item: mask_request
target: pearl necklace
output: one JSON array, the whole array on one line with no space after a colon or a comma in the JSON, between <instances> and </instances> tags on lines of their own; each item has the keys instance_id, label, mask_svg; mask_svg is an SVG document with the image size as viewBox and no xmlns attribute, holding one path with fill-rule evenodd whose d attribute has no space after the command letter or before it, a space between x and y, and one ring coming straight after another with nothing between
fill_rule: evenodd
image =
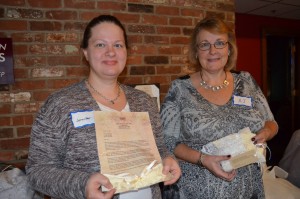
<instances>
[{"instance_id":1,"label":"pearl necklace","mask_svg":"<svg viewBox=\"0 0 300 199\"><path fill-rule=\"evenodd\" d=\"M225 71L225 79L221 85L217 86L213 86L208 84L204 81L202 76L202 72L200 70L200 76L202 81L200 82L200 86L201 86L206 89L211 90L215 92L227 87L229 84L229 82L227 80L227 74Z\"/></svg>"},{"instance_id":2,"label":"pearl necklace","mask_svg":"<svg viewBox=\"0 0 300 199\"><path fill-rule=\"evenodd\" d=\"M98 91L90 84L88 80L85 81L88 86L95 92L100 96L107 101L108 101L112 104L115 104L115 101L120 97L121 89L119 83L118 84L118 91L117 96L113 99L109 99L102 94Z\"/></svg>"}]
</instances>

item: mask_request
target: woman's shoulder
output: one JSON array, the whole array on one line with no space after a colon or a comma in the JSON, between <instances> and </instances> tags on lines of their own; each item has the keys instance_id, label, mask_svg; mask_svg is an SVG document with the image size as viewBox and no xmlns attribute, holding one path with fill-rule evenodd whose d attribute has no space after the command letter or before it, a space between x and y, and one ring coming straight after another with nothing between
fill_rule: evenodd
<instances>
[{"instance_id":1,"label":"woman's shoulder","mask_svg":"<svg viewBox=\"0 0 300 199\"><path fill-rule=\"evenodd\" d=\"M88 105L92 104L89 100L88 94L87 96L88 91L84 92L85 84L84 86L84 81L81 81L58 90L54 92L50 95L48 97L40 108L39 113L40 114L44 117L46 115L49 120L57 121L56 125L57 124L63 120L67 120L69 114L75 110L81 110L83 106L82 107L83 103L84 105L88 104Z\"/></svg>"},{"instance_id":2,"label":"woman's shoulder","mask_svg":"<svg viewBox=\"0 0 300 199\"><path fill-rule=\"evenodd\" d=\"M189 83L191 78L192 77L188 74L186 75L181 76L176 79L174 79L171 83L171 87L181 87Z\"/></svg>"},{"instance_id":3,"label":"woman's shoulder","mask_svg":"<svg viewBox=\"0 0 300 199\"><path fill-rule=\"evenodd\" d=\"M49 95L44 104L47 104L47 106L54 106L59 107L68 104L73 104L76 102L83 100L83 101L88 98L87 93L88 93L83 80L82 81L75 83L60 89L56 91Z\"/></svg>"},{"instance_id":4,"label":"woman's shoulder","mask_svg":"<svg viewBox=\"0 0 300 199\"><path fill-rule=\"evenodd\" d=\"M251 88L255 90L259 89L259 85L257 83L255 79L249 72L245 71L241 71L235 72L237 71L232 72L231 70L231 72L235 79L235 81L238 85L239 84L245 85L241 87L246 88L251 89Z\"/></svg>"},{"instance_id":5,"label":"woman's shoulder","mask_svg":"<svg viewBox=\"0 0 300 199\"><path fill-rule=\"evenodd\" d=\"M136 112L142 111L146 111L157 110L152 108L155 107L157 107L156 100L155 101L153 96L152 98L149 94L144 91L140 90L134 86L130 85L126 85L122 84L121 86L125 94L130 107L131 111Z\"/></svg>"},{"instance_id":6,"label":"woman's shoulder","mask_svg":"<svg viewBox=\"0 0 300 199\"><path fill-rule=\"evenodd\" d=\"M84 93L81 91L86 90L84 80L81 81L76 83L74 83L58 90L54 92L49 96L51 98L62 99L70 99L68 98L74 99L75 96L82 96Z\"/></svg>"},{"instance_id":7,"label":"woman's shoulder","mask_svg":"<svg viewBox=\"0 0 300 199\"><path fill-rule=\"evenodd\" d=\"M143 91L136 88L134 87L137 85L128 85L122 84L121 86L125 93L129 94L130 95L140 96L147 97L145 96L149 97L148 96L150 97L147 93Z\"/></svg>"},{"instance_id":8,"label":"woman's shoulder","mask_svg":"<svg viewBox=\"0 0 300 199\"><path fill-rule=\"evenodd\" d=\"M249 72L245 71L239 71L233 70L231 71L230 71L235 78L240 79L246 81L252 81L254 80L252 76Z\"/></svg>"},{"instance_id":9,"label":"woman's shoulder","mask_svg":"<svg viewBox=\"0 0 300 199\"><path fill-rule=\"evenodd\" d=\"M235 70L231 70L230 72L235 75L238 76L245 76L243 77L251 76L251 74L247 71L241 71Z\"/></svg>"}]
</instances>

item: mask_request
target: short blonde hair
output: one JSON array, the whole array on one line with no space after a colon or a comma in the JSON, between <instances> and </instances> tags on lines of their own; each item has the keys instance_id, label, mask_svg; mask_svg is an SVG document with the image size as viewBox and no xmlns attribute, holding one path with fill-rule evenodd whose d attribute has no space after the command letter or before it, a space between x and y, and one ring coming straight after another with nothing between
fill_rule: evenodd
<instances>
[{"instance_id":1,"label":"short blonde hair","mask_svg":"<svg viewBox=\"0 0 300 199\"><path fill-rule=\"evenodd\" d=\"M224 21L217 17L207 17L197 23L191 36L189 47L189 60L192 65L197 69L201 70L202 67L197 57L196 56L198 51L197 44L197 37L199 33L201 30L205 30L215 34L227 34L228 36L229 52L230 52L227 63L226 64L224 68L225 71L229 71L235 68L237 57L237 53L236 38L234 33Z\"/></svg>"}]
</instances>

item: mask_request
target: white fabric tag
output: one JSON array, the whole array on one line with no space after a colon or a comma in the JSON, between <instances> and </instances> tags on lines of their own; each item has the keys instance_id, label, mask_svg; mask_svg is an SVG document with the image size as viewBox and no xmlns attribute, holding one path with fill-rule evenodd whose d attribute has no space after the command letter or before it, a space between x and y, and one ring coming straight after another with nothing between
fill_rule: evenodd
<instances>
[{"instance_id":1,"label":"white fabric tag","mask_svg":"<svg viewBox=\"0 0 300 199\"><path fill-rule=\"evenodd\" d=\"M72 121L75 128L79 128L84 126L93 125L95 123L94 120L94 111L80 111L78 112L72 112L71 115Z\"/></svg>"},{"instance_id":2,"label":"white fabric tag","mask_svg":"<svg viewBox=\"0 0 300 199\"><path fill-rule=\"evenodd\" d=\"M250 97L245 97L233 95L233 101L234 105L240 105L252 107L252 98Z\"/></svg>"}]
</instances>

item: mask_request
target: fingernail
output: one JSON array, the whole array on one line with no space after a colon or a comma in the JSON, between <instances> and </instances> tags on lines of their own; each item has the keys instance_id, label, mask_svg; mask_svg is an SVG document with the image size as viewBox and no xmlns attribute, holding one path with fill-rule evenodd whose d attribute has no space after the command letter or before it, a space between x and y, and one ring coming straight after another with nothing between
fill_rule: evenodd
<instances>
[{"instance_id":1,"label":"fingernail","mask_svg":"<svg viewBox=\"0 0 300 199\"><path fill-rule=\"evenodd\" d=\"M255 141L255 140L254 136L252 139L251 137L251 141Z\"/></svg>"}]
</instances>

